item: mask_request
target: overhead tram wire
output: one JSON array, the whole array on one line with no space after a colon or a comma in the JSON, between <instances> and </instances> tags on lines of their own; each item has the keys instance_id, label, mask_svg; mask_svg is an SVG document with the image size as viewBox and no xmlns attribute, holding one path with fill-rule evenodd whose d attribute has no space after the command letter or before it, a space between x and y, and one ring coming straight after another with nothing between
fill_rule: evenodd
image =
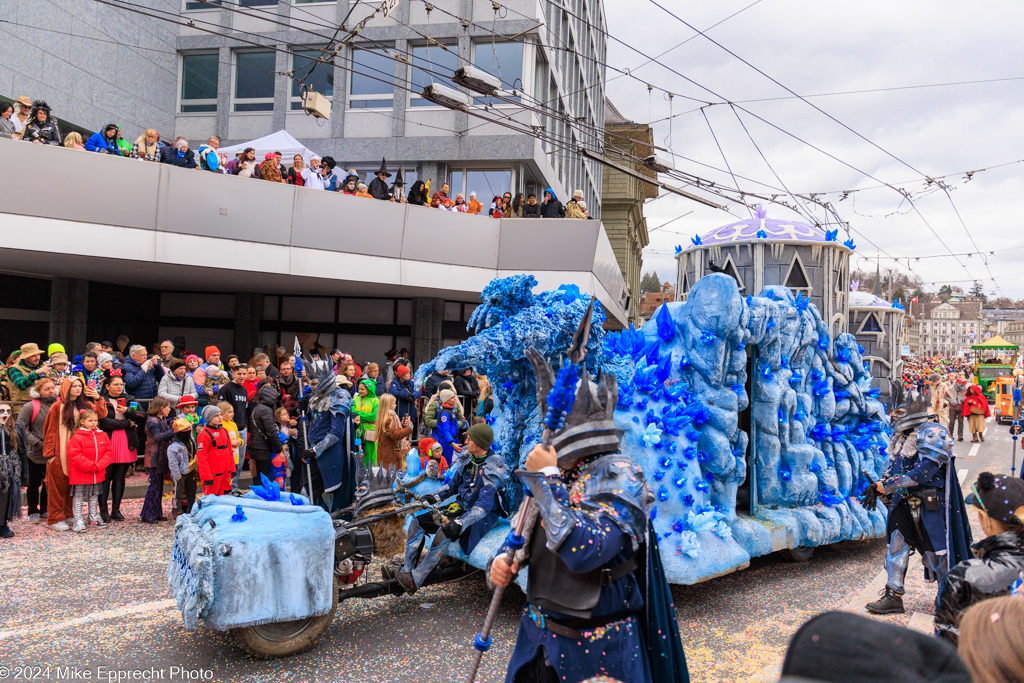
<instances>
[{"instance_id":1,"label":"overhead tram wire","mask_svg":"<svg viewBox=\"0 0 1024 683\"><path fill-rule=\"evenodd\" d=\"M701 113L705 121L725 164L733 181L734 185L739 189L739 184L734 173L733 172L722 147L707 116L706 112L702 107ZM744 201L744 204L747 209L749 217L753 219L753 214L749 206Z\"/></svg>"},{"instance_id":2,"label":"overhead tram wire","mask_svg":"<svg viewBox=\"0 0 1024 683\"><path fill-rule=\"evenodd\" d=\"M227 34L208 28L197 26L195 21L190 20L180 21L174 18L150 14L149 11L160 11L122 1L116 3L112 0L95 0L95 2L126 10L140 15L161 20L181 26L189 27L237 41L283 53L294 55L295 53L290 50L249 40L236 35ZM540 140L544 139L532 128L525 128L500 120L492 119L471 108L465 110L469 115L510 129L520 134L530 136ZM389 84L396 88L410 92L415 92L405 85L366 74L341 64L317 57L316 62L330 64L360 75ZM569 147L556 140L548 140L551 144L589 157L600 163L615 166L600 158L594 158L594 153L584 148ZM659 182L654 182L667 190L686 195L683 191ZM200 21L199 23L214 25L225 30L231 29L212 22ZM639 178L645 182L653 182L643 176ZM693 197L714 206L705 200Z\"/></svg>"},{"instance_id":3,"label":"overhead tram wire","mask_svg":"<svg viewBox=\"0 0 1024 683\"><path fill-rule=\"evenodd\" d=\"M687 27L730 55L800 100L841 127L907 168L927 178L929 176L908 162L883 147L823 109L800 95L761 69L698 29L675 13L665 7L656 0L647 0L652 4L660 9ZM978 250L978 246L962 218L950 194L947 190L945 193L973 246ZM915 211L923 220L923 215L908 197L908 200ZM934 234L952 255L952 251L939 235ZM966 273L966 265L961 263Z\"/></svg>"}]
</instances>

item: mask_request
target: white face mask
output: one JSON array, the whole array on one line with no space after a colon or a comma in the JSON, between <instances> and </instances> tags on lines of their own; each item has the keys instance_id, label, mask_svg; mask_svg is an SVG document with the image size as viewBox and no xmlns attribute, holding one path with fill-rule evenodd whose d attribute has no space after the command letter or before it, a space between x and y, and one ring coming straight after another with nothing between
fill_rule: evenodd
<instances>
[{"instance_id":1,"label":"white face mask","mask_svg":"<svg viewBox=\"0 0 1024 683\"><path fill-rule=\"evenodd\" d=\"M0 426L4 426L6 424L12 413L12 408L8 405L4 404L0 406Z\"/></svg>"}]
</instances>

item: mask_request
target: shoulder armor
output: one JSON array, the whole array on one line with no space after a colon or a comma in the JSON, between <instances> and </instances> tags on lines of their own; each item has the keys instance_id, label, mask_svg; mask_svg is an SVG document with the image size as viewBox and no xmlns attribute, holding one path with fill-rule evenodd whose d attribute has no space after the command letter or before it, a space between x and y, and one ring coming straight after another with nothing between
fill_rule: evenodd
<instances>
[{"instance_id":1,"label":"shoulder armor","mask_svg":"<svg viewBox=\"0 0 1024 683\"><path fill-rule=\"evenodd\" d=\"M915 431L917 457L928 459L943 465L949 462L953 454L953 440L950 436L947 429L940 424L933 422L929 422L919 426Z\"/></svg>"}]
</instances>

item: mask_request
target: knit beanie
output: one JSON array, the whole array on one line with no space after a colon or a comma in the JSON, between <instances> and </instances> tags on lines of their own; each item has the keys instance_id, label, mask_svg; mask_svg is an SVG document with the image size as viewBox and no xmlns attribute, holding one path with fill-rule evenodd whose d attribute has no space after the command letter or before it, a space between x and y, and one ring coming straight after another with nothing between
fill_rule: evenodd
<instances>
[{"instance_id":1,"label":"knit beanie","mask_svg":"<svg viewBox=\"0 0 1024 683\"><path fill-rule=\"evenodd\" d=\"M204 354L207 361L211 355L216 354L220 355L220 351L218 347L214 346L209 346L205 348Z\"/></svg>"},{"instance_id":2,"label":"knit beanie","mask_svg":"<svg viewBox=\"0 0 1024 683\"><path fill-rule=\"evenodd\" d=\"M395 370L395 374L401 379L403 379L409 376L410 372L409 368L404 365L398 365Z\"/></svg>"},{"instance_id":3,"label":"knit beanie","mask_svg":"<svg viewBox=\"0 0 1024 683\"><path fill-rule=\"evenodd\" d=\"M113 361L113 356L109 353L103 352L97 355L97 367L100 367L104 363L108 361Z\"/></svg>"},{"instance_id":4,"label":"knit beanie","mask_svg":"<svg viewBox=\"0 0 1024 683\"><path fill-rule=\"evenodd\" d=\"M55 353L65 353L65 348L59 343L50 343L47 348L47 353L48 357L52 357Z\"/></svg>"},{"instance_id":5,"label":"knit beanie","mask_svg":"<svg viewBox=\"0 0 1024 683\"><path fill-rule=\"evenodd\" d=\"M220 408L214 405L207 405L202 411L202 416L204 421L209 424L213 418L217 416L223 414Z\"/></svg>"},{"instance_id":6,"label":"knit beanie","mask_svg":"<svg viewBox=\"0 0 1024 683\"><path fill-rule=\"evenodd\" d=\"M175 148L179 150L181 150L188 145L188 141L184 139L181 139L174 143Z\"/></svg>"},{"instance_id":7,"label":"knit beanie","mask_svg":"<svg viewBox=\"0 0 1024 683\"><path fill-rule=\"evenodd\" d=\"M481 423L472 426L468 432L468 438L481 448L486 450L490 448L494 438L493 429L485 423Z\"/></svg>"},{"instance_id":8,"label":"knit beanie","mask_svg":"<svg viewBox=\"0 0 1024 683\"><path fill-rule=\"evenodd\" d=\"M455 399L456 395L455 393L449 389L446 389L441 391L439 395L439 399L443 405L444 404L448 403Z\"/></svg>"},{"instance_id":9,"label":"knit beanie","mask_svg":"<svg viewBox=\"0 0 1024 683\"><path fill-rule=\"evenodd\" d=\"M436 442L433 438L425 437L418 442L417 447L422 456L427 456L429 453L431 448Z\"/></svg>"}]
</instances>

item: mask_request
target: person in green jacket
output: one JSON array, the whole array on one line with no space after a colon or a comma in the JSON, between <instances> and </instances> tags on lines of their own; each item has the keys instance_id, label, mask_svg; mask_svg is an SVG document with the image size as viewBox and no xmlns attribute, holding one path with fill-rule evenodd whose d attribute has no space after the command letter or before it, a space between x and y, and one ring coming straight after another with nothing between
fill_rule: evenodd
<instances>
[{"instance_id":1,"label":"person in green jacket","mask_svg":"<svg viewBox=\"0 0 1024 683\"><path fill-rule=\"evenodd\" d=\"M428 434L436 428L437 422L437 414L440 404L438 397L441 390L448 389L454 391L454 386L451 380L445 380L438 385L437 392L429 400L424 409L423 424L426 429ZM457 397L454 403L454 408L457 418L461 424L464 418L464 411L461 403Z\"/></svg>"},{"instance_id":2,"label":"person in green jacket","mask_svg":"<svg viewBox=\"0 0 1024 683\"><path fill-rule=\"evenodd\" d=\"M378 399L376 394L374 381L368 378L364 378L358 383L357 395L354 399L352 409L353 415L357 420L357 433L363 445L365 467L376 466L376 439L375 426L378 408Z\"/></svg>"}]
</instances>

